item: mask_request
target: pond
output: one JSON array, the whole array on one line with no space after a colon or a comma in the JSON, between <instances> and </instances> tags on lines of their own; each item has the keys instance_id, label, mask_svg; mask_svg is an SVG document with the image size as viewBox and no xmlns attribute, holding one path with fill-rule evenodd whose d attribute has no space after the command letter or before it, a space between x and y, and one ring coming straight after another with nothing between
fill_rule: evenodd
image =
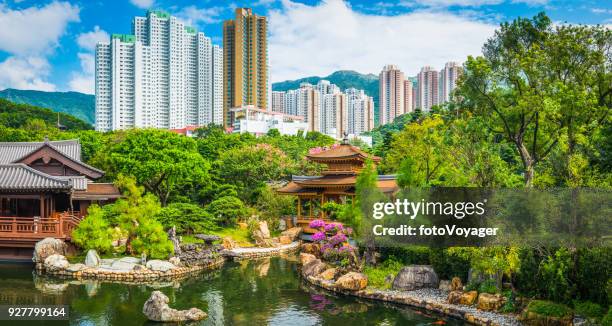
<instances>
[{"instance_id":1,"label":"pond","mask_svg":"<svg viewBox=\"0 0 612 326\"><path fill-rule=\"evenodd\" d=\"M299 277L296 257L287 257L226 263L221 269L197 274L181 281L144 285L131 285L90 281L62 280L36 276L29 264L0 264L0 304L70 304L70 321L30 321L10 324L20 325L161 325L147 321L141 311L144 303L152 291L157 289L165 293L170 299L170 306L179 309L198 307L207 312L209 317L198 325L396 325L467 325L461 321L429 314L419 310L344 296L338 296L307 286Z\"/></svg>"}]
</instances>

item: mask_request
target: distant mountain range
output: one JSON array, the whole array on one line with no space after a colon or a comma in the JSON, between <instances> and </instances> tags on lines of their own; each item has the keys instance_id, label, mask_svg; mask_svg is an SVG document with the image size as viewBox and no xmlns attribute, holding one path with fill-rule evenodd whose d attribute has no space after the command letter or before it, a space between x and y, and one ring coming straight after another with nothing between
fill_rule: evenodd
<instances>
[{"instance_id":1,"label":"distant mountain range","mask_svg":"<svg viewBox=\"0 0 612 326\"><path fill-rule=\"evenodd\" d=\"M363 74L353 71L344 70L342 71L337 71L328 76L324 77L313 76L290 81L286 81L273 83L272 88L275 91L285 91L299 88L300 84L305 82L315 84L322 80L327 80L341 88L342 91L348 88L353 87L357 89L363 89L367 95L373 97L375 108L375 121L378 117L379 97L379 79L377 75L371 74Z\"/></svg>"},{"instance_id":2,"label":"distant mountain range","mask_svg":"<svg viewBox=\"0 0 612 326\"><path fill-rule=\"evenodd\" d=\"M50 109L56 112L60 112L69 114L91 124L95 123L95 96L76 92L51 92L28 90L9 89L0 91L0 98L4 98L14 103L27 104ZM328 76L324 77L313 76L290 81L277 82L272 85L273 90L278 91L284 91L298 88L301 83L306 82L314 84L321 80L327 80L338 86L343 90L353 87L359 89L363 89L367 95L373 97L375 108L375 121L378 118L379 94L378 76L371 74L363 74L353 71L344 70L335 72Z\"/></svg>"},{"instance_id":3,"label":"distant mountain range","mask_svg":"<svg viewBox=\"0 0 612 326\"><path fill-rule=\"evenodd\" d=\"M0 92L0 98L4 98L12 102L22 104L28 104L34 106L51 109L56 112L66 113L78 118L88 123L93 125L95 121L95 96L76 92L49 92L29 90L5 89Z\"/></svg>"}]
</instances>

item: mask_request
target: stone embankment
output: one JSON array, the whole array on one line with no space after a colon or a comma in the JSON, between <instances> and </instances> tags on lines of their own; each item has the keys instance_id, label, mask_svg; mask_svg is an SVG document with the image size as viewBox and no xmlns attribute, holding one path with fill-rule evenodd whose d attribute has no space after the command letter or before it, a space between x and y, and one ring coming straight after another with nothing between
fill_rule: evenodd
<instances>
[{"instance_id":1,"label":"stone embankment","mask_svg":"<svg viewBox=\"0 0 612 326\"><path fill-rule=\"evenodd\" d=\"M306 282L323 289L337 293L373 300L407 305L419 308L464 320L472 324L485 326L513 326L521 324L515 315L504 314L476 309L476 307L467 305L451 304L447 302L449 291L423 287L434 278L427 275L420 276L431 272L424 266L417 266L411 270L417 274L417 277L402 277L402 281L406 284L403 288L411 288L415 290L381 290L367 287L367 277L361 273L351 272L341 275L335 272L335 268L326 264L312 254L301 253L300 257L302 276ZM419 286L407 286L407 280L415 278Z\"/></svg>"}]
</instances>

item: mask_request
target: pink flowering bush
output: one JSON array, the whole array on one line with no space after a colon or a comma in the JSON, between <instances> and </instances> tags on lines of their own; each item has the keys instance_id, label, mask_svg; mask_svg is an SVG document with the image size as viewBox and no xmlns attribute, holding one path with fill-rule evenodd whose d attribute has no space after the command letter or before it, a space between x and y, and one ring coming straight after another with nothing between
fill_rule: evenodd
<instances>
[{"instance_id":1,"label":"pink flowering bush","mask_svg":"<svg viewBox=\"0 0 612 326\"><path fill-rule=\"evenodd\" d=\"M348 236L352 234L353 230L348 227L346 227L341 223L334 222L326 223L322 220L312 220L309 225L312 228L320 230L312 235L312 241L319 243L321 246L321 254L324 260L339 263L342 267L355 266L357 263L356 248L352 246L348 243Z\"/></svg>"}]
</instances>

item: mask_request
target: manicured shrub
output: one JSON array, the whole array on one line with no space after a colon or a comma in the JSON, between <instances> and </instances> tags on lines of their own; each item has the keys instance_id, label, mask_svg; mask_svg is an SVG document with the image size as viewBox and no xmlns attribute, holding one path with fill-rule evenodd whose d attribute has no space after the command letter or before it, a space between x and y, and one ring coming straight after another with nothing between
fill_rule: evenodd
<instances>
[{"instance_id":1,"label":"manicured shrub","mask_svg":"<svg viewBox=\"0 0 612 326\"><path fill-rule=\"evenodd\" d=\"M601 319L604 315L605 311L600 305L592 302L586 301L582 302L576 301L574 303L574 309L576 314L589 318Z\"/></svg>"},{"instance_id":2,"label":"manicured shrub","mask_svg":"<svg viewBox=\"0 0 612 326\"><path fill-rule=\"evenodd\" d=\"M76 245L85 250L94 249L101 253L109 252L112 248L112 239L113 233L111 228L104 216L103 210L97 205L91 205L88 210L88 214L77 226L72 233L72 239Z\"/></svg>"},{"instance_id":3,"label":"manicured shrub","mask_svg":"<svg viewBox=\"0 0 612 326\"><path fill-rule=\"evenodd\" d=\"M478 291L481 283L472 281L472 282L467 283L465 286L465 290L468 291Z\"/></svg>"},{"instance_id":4,"label":"manicured shrub","mask_svg":"<svg viewBox=\"0 0 612 326\"><path fill-rule=\"evenodd\" d=\"M387 282L387 278L390 274L392 278L394 278L404 265L394 257L392 256L377 266L366 266L363 271L368 278L368 286L380 289L389 289L391 285L393 279L391 279L391 282Z\"/></svg>"},{"instance_id":5,"label":"manicured shrub","mask_svg":"<svg viewBox=\"0 0 612 326\"><path fill-rule=\"evenodd\" d=\"M194 204L186 203L172 203L162 209L155 217L167 230L175 225L177 233L182 234L205 233L214 230L218 228L214 216L199 206Z\"/></svg>"},{"instance_id":6,"label":"manicured shrub","mask_svg":"<svg viewBox=\"0 0 612 326\"><path fill-rule=\"evenodd\" d=\"M239 198L231 196L224 196L214 200L206 207L206 211L211 215L221 224L225 226L231 226L235 225L237 221L246 218L248 214L248 212L243 202Z\"/></svg>"},{"instance_id":7,"label":"manicured shrub","mask_svg":"<svg viewBox=\"0 0 612 326\"><path fill-rule=\"evenodd\" d=\"M554 254L549 256L541 262L539 272L539 281L540 296L547 299L557 302L568 303L571 301L573 291L570 276L572 265L572 258L568 250L564 248L559 248Z\"/></svg>"},{"instance_id":8,"label":"manicured shrub","mask_svg":"<svg viewBox=\"0 0 612 326\"><path fill-rule=\"evenodd\" d=\"M500 292L500 291L497 287L497 285L496 280L492 279L488 279L481 283L478 287L478 292L480 293L484 293L495 294Z\"/></svg>"},{"instance_id":9,"label":"manicured shrub","mask_svg":"<svg viewBox=\"0 0 612 326\"><path fill-rule=\"evenodd\" d=\"M562 318L567 317L572 315L573 313L572 309L562 304L555 303L550 301L538 300L532 300L527 307L527 311L532 312L544 316Z\"/></svg>"}]
</instances>

